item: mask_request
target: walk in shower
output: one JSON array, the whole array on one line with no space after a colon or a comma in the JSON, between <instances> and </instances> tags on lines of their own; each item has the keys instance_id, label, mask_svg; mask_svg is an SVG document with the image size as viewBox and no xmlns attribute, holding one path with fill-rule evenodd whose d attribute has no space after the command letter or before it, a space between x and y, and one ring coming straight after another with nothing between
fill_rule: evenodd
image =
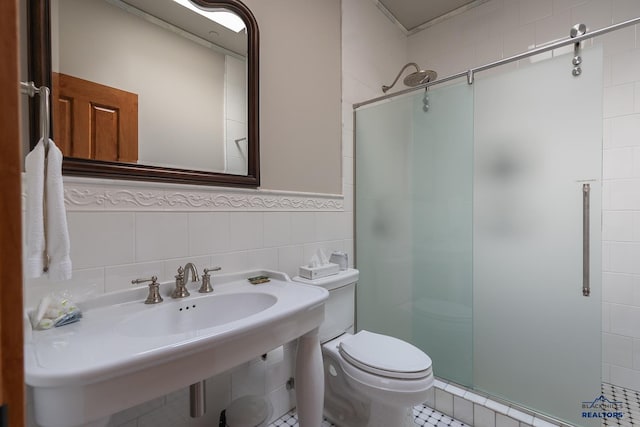
<instances>
[{"instance_id":1,"label":"walk in shower","mask_svg":"<svg viewBox=\"0 0 640 427\"><path fill-rule=\"evenodd\" d=\"M361 272L357 298L357 327L395 336L417 345L432 358L435 375L576 425L599 425L601 421L582 418L582 404L600 396L601 378L601 285L602 51L598 45L581 52L581 72L573 71L572 54L546 58L536 57L516 69L468 76L468 81L455 80L355 108L356 224L356 263Z\"/></svg>"}]
</instances>

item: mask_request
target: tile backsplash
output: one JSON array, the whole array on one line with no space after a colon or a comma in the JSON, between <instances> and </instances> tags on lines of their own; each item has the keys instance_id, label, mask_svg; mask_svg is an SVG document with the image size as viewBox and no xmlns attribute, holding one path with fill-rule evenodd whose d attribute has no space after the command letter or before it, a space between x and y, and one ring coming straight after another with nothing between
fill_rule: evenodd
<instances>
[{"instance_id":1,"label":"tile backsplash","mask_svg":"<svg viewBox=\"0 0 640 427\"><path fill-rule=\"evenodd\" d=\"M343 197L300 193L196 188L179 186L163 187L157 185L124 183L127 187L108 181L65 178L65 192L73 268L73 278L65 282L51 283L45 278L25 281L25 307L33 307L47 292L67 290L79 300L93 294L129 288L132 279L157 275L160 281L173 280L177 268L190 260L201 270L206 267L222 266L220 274L260 268L277 270L295 276L299 266L307 262L318 248L328 253L337 249L353 254L353 205L345 206Z\"/></svg>"}]
</instances>

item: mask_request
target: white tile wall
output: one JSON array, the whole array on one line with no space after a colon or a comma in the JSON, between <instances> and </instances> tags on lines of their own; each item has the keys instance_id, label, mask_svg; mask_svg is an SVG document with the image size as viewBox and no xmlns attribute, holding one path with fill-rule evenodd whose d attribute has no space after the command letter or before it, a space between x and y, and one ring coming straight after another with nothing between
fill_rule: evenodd
<instances>
[{"instance_id":1,"label":"white tile wall","mask_svg":"<svg viewBox=\"0 0 640 427\"><path fill-rule=\"evenodd\" d=\"M135 213L96 212L86 213L69 212L67 219L71 244L71 253L74 269L83 269L108 265L115 265L135 262Z\"/></svg>"},{"instance_id":2,"label":"white tile wall","mask_svg":"<svg viewBox=\"0 0 640 427\"><path fill-rule=\"evenodd\" d=\"M264 229L263 242L265 247L275 247L288 245L291 241L291 212L266 212L264 215Z\"/></svg>"},{"instance_id":3,"label":"white tile wall","mask_svg":"<svg viewBox=\"0 0 640 427\"><path fill-rule=\"evenodd\" d=\"M228 251L230 247L230 212L199 212L197 213L192 213L188 216L189 226L189 255L201 255L217 253Z\"/></svg>"},{"instance_id":4,"label":"white tile wall","mask_svg":"<svg viewBox=\"0 0 640 427\"><path fill-rule=\"evenodd\" d=\"M453 403L454 411L453 418L464 423L468 425L473 425L474 418L473 409L473 403L463 398L464 397L455 396L453 397L454 401Z\"/></svg>"},{"instance_id":5,"label":"white tile wall","mask_svg":"<svg viewBox=\"0 0 640 427\"><path fill-rule=\"evenodd\" d=\"M453 395L439 388L436 388L435 393L435 399L437 406L438 404L437 410L443 413L452 417L454 416L454 404Z\"/></svg>"},{"instance_id":6,"label":"white tile wall","mask_svg":"<svg viewBox=\"0 0 640 427\"><path fill-rule=\"evenodd\" d=\"M495 416L495 412L483 406L474 403L474 426L479 427L494 427L496 424Z\"/></svg>"},{"instance_id":7,"label":"white tile wall","mask_svg":"<svg viewBox=\"0 0 640 427\"><path fill-rule=\"evenodd\" d=\"M634 83L629 83L627 84L621 84L604 88L603 110L603 114L605 118L625 115L634 113Z\"/></svg>"},{"instance_id":8,"label":"white tile wall","mask_svg":"<svg viewBox=\"0 0 640 427\"><path fill-rule=\"evenodd\" d=\"M182 213L140 212L135 214L136 225L135 228L135 261L139 262L184 257L188 252L189 242L188 219L188 214Z\"/></svg>"},{"instance_id":9,"label":"white tile wall","mask_svg":"<svg viewBox=\"0 0 640 427\"><path fill-rule=\"evenodd\" d=\"M345 183L352 184L353 146L353 104L382 94L381 89L382 84L390 84L400 69L407 62L407 40L403 33L382 14L371 0L351 0L342 2L342 34L343 102L343 145L344 155L343 162Z\"/></svg>"},{"instance_id":10,"label":"white tile wall","mask_svg":"<svg viewBox=\"0 0 640 427\"><path fill-rule=\"evenodd\" d=\"M163 262L156 261L156 262L141 263L113 266L105 267L104 273L105 279L105 292L111 292L123 289L124 288L123 284L130 283L133 278L147 278L154 276L164 279L166 277L165 272L165 267Z\"/></svg>"},{"instance_id":11,"label":"white tile wall","mask_svg":"<svg viewBox=\"0 0 640 427\"><path fill-rule=\"evenodd\" d=\"M263 232L264 228L263 217L263 213L259 212L236 212L230 216L230 250L243 250L259 248L263 246Z\"/></svg>"}]
</instances>

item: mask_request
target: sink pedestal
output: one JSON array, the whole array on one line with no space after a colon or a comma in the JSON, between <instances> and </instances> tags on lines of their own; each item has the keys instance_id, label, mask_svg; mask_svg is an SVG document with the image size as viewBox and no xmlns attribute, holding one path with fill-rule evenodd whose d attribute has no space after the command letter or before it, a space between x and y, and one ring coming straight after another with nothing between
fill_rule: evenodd
<instances>
[{"instance_id":1,"label":"sink pedestal","mask_svg":"<svg viewBox=\"0 0 640 427\"><path fill-rule=\"evenodd\" d=\"M295 386L296 390L297 410L299 425L301 427L320 427L323 419L324 387L324 374L321 350L318 332L318 328L316 328L298 338L298 345L297 350L295 375L296 381Z\"/></svg>"}]
</instances>

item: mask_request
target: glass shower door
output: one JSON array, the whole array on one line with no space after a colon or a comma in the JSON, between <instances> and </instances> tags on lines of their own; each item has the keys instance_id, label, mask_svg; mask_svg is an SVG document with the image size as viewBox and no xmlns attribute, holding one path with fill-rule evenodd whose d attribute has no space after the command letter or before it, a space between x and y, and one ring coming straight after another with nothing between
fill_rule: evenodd
<instances>
[{"instance_id":1,"label":"glass shower door","mask_svg":"<svg viewBox=\"0 0 640 427\"><path fill-rule=\"evenodd\" d=\"M577 425L596 425L600 422L582 417L582 403L593 401L600 393L601 365L601 277L602 51L594 48L583 52L582 76L572 77L571 55L525 65L516 70L487 77L480 74L472 86L465 83L428 89L430 110L424 111L425 92L358 109L356 116L356 265L361 273L357 291L357 328L391 335L415 344L432 357L434 374ZM583 297L583 186L589 185L589 265L591 296Z\"/></svg>"},{"instance_id":2,"label":"glass shower door","mask_svg":"<svg viewBox=\"0 0 640 427\"><path fill-rule=\"evenodd\" d=\"M411 246L409 174L410 168L410 151L412 143L412 115L413 101L409 96L358 110L355 117L355 128L357 145L355 150L356 176L355 206L356 212L356 267L361 271L357 291L357 327L407 340L411 339L411 271L412 259Z\"/></svg>"},{"instance_id":3,"label":"glass shower door","mask_svg":"<svg viewBox=\"0 0 640 427\"><path fill-rule=\"evenodd\" d=\"M474 114L474 219L473 246L474 268L474 383L476 388L577 425L595 425L601 423L582 417L582 402L592 401L600 395L601 367L601 241L600 236L602 140L602 51L596 48L583 52L583 74L578 77L571 76L571 55L528 65L517 70L476 80ZM590 297L583 296L583 212L590 218ZM583 187L590 186L590 211L585 212Z\"/></svg>"},{"instance_id":4,"label":"glass shower door","mask_svg":"<svg viewBox=\"0 0 640 427\"><path fill-rule=\"evenodd\" d=\"M473 161L473 87L464 82L428 90L430 108L425 112L422 106L424 101L422 95L415 100L413 111L412 177L411 181L413 278L412 297L413 342L432 358L435 375L466 386L473 386L472 305L473 291L472 287Z\"/></svg>"},{"instance_id":5,"label":"glass shower door","mask_svg":"<svg viewBox=\"0 0 640 427\"><path fill-rule=\"evenodd\" d=\"M425 91L361 109L356 114L356 265L360 270L357 298L357 327L403 339L419 347L431 357L436 375L468 386L472 386L472 269L473 109L473 87L463 83L430 89L427 94L430 107L425 111Z\"/></svg>"}]
</instances>

